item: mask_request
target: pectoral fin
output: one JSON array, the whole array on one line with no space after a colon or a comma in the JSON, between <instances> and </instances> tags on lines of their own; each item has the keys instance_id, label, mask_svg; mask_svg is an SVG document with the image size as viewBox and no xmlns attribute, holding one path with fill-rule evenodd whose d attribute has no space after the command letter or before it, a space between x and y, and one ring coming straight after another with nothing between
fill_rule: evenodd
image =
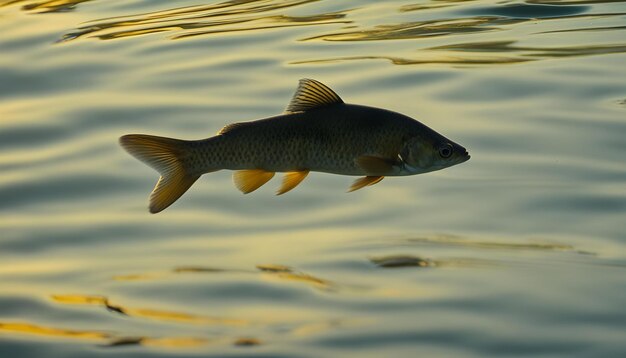
<instances>
[{"instance_id":1,"label":"pectoral fin","mask_svg":"<svg viewBox=\"0 0 626 358\"><path fill-rule=\"evenodd\" d=\"M384 177L385 176L366 176L355 180L347 192L351 192L362 188L366 186L370 186L375 184L381 181Z\"/></svg>"},{"instance_id":2,"label":"pectoral fin","mask_svg":"<svg viewBox=\"0 0 626 358\"><path fill-rule=\"evenodd\" d=\"M259 169L253 169L251 170L241 170L233 172L233 180L235 185L242 193L246 194L254 191L269 181L273 177L275 173L266 171Z\"/></svg>"},{"instance_id":3,"label":"pectoral fin","mask_svg":"<svg viewBox=\"0 0 626 358\"><path fill-rule=\"evenodd\" d=\"M303 171L287 172L284 176L282 184L280 188L275 195L281 195L293 189L294 188L305 179L309 172L307 169Z\"/></svg>"},{"instance_id":4,"label":"pectoral fin","mask_svg":"<svg viewBox=\"0 0 626 358\"><path fill-rule=\"evenodd\" d=\"M355 159L358 166L363 169L366 173L373 174L391 174L394 170L394 164L397 164L392 160L388 159L379 157L371 156L362 156Z\"/></svg>"}]
</instances>

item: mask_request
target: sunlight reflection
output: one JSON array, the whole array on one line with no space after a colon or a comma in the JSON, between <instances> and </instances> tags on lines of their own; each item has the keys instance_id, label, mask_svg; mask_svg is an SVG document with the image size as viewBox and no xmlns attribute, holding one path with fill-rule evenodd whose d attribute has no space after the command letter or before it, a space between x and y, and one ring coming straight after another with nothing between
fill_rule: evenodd
<instances>
[{"instance_id":1,"label":"sunlight reflection","mask_svg":"<svg viewBox=\"0 0 626 358\"><path fill-rule=\"evenodd\" d=\"M479 65L514 64L551 58L565 57L588 56L626 52L626 45L622 44L591 46L547 47L515 46L513 41L497 41L493 42L463 43L433 47L420 51L414 58L383 56L355 56L313 60L294 61L290 64L303 64L326 63L360 60L387 60L396 65L450 64L455 65Z\"/></svg>"},{"instance_id":2,"label":"sunlight reflection","mask_svg":"<svg viewBox=\"0 0 626 358\"><path fill-rule=\"evenodd\" d=\"M28 334L48 336L72 338L75 339L103 340L113 337L109 334L103 332L93 331L71 330L52 327L41 326L28 323L4 322L0 322L0 332Z\"/></svg>"},{"instance_id":3,"label":"sunlight reflection","mask_svg":"<svg viewBox=\"0 0 626 358\"><path fill-rule=\"evenodd\" d=\"M444 36L453 34L470 33L496 30L497 26L513 24L520 22L521 20L499 17L483 17L453 19L444 19L388 25L379 25L372 29L360 29L348 32L342 32L316 36L302 39L302 41L314 40L335 41L369 41L388 40L415 39L425 37Z\"/></svg>"},{"instance_id":4,"label":"sunlight reflection","mask_svg":"<svg viewBox=\"0 0 626 358\"><path fill-rule=\"evenodd\" d=\"M32 11L40 13L55 12L62 12L74 10L78 4L85 2L91 1L93 0L33 0L0 0L0 7L8 6L14 4L25 3L22 7L23 10L28 11Z\"/></svg>"},{"instance_id":5,"label":"sunlight reflection","mask_svg":"<svg viewBox=\"0 0 626 358\"><path fill-rule=\"evenodd\" d=\"M495 240L491 241L484 241L471 239L453 235L435 235L428 237L421 237L406 239L407 242L414 243L423 243L443 245L464 246L485 249L497 249L520 250L534 250L557 251L569 251L584 254L593 254L589 252L577 250L576 248L571 245L548 242L499 242Z\"/></svg>"},{"instance_id":6,"label":"sunlight reflection","mask_svg":"<svg viewBox=\"0 0 626 358\"><path fill-rule=\"evenodd\" d=\"M107 310L129 316L143 318L166 321L171 321L194 324L219 325L241 326L250 324L249 321L241 319L202 316L185 313L170 311L141 308L134 308L110 303L109 299L105 297L99 296L71 295L52 295L51 297L55 302L65 304L77 304L98 305L107 308Z\"/></svg>"},{"instance_id":7,"label":"sunlight reflection","mask_svg":"<svg viewBox=\"0 0 626 358\"><path fill-rule=\"evenodd\" d=\"M115 39L164 32L174 32L171 39L179 39L210 34L271 29L275 28L314 25L351 23L343 19L347 13L326 13L307 16L289 16L282 14L272 14L277 11L314 2L320 0L261 1L240 0L222 2L217 4L192 6L142 14L133 15L121 18L114 18L97 20L88 25L81 27L76 31L64 35L60 41L69 41L84 37L94 37L104 40Z\"/></svg>"},{"instance_id":8,"label":"sunlight reflection","mask_svg":"<svg viewBox=\"0 0 626 358\"><path fill-rule=\"evenodd\" d=\"M106 347L110 347L124 345L138 345L181 348L194 347L206 344L209 340L203 338L185 337L162 337L158 338L150 337L129 337L119 336L109 333L85 330L73 330L50 327L27 323L5 322L0 322L0 333L22 334L79 340L92 340L100 342L99 346Z\"/></svg>"}]
</instances>

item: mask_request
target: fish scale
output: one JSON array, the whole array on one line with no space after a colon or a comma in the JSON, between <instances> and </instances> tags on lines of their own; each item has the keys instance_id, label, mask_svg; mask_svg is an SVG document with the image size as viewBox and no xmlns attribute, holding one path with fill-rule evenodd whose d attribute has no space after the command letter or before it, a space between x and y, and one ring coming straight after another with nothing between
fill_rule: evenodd
<instances>
[{"instance_id":1,"label":"fish scale","mask_svg":"<svg viewBox=\"0 0 626 358\"><path fill-rule=\"evenodd\" d=\"M236 186L244 193L252 192L270 180L276 172L288 172L277 194L282 194L294 188L312 171L346 175L364 176L355 181L349 191L378 183L386 176L413 175L441 169L469 160L469 155L463 147L449 140L423 124L407 116L383 109L345 103L335 92L318 81L303 79L284 114L264 119L227 125L214 136L203 140L186 141L140 134L125 135L120 140L121 145L131 154L154 168L162 174L150 198L150 211L155 213L163 210L180 197L201 175L223 169L235 171L233 177Z\"/></svg>"}]
</instances>

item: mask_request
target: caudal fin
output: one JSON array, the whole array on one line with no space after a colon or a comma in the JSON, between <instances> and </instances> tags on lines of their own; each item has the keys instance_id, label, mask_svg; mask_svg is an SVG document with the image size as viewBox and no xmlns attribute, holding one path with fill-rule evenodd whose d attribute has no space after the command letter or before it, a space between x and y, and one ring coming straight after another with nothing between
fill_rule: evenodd
<instances>
[{"instance_id":1,"label":"caudal fin","mask_svg":"<svg viewBox=\"0 0 626 358\"><path fill-rule=\"evenodd\" d=\"M124 135L120 139L121 146L132 155L158 171L161 175L157 183L150 196L150 204L149 209L151 213L157 213L165 209L173 203L188 190L195 181L199 178L201 174L191 173L186 165L187 159L190 155L187 141L173 139L169 138L138 134Z\"/></svg>"}]
</instances>

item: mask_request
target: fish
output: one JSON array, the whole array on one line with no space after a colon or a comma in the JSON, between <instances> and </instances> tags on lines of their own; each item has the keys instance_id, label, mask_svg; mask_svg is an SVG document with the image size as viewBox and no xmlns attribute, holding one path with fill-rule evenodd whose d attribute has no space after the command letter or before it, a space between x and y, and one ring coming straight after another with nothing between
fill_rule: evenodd
<instances>
[{"instance_id":1,"label":"fish","mask_svg":"<svg viewBox=\"0 0 626 358\"><path fill-rule=\"evenodd\" d=\"M258 120L228 124L212 137L198 140L183 140L143 134L130 134L120 137L120 144L129 154L142 161L160 173L160 177L149 198L149 211L156 214L167 208L185 193L202 175L220 170L232 170L234 185L244 194L251 193L269 181L277 172L285 174L276 195L285 194L300 184L310 172L320 172L359 177L351 184L348 193L378 183L387 176L408 176L439 170L468 161L471 157L466 149L413 118L385 109L345 103L332 89L317 80L301 79L294 95L283 114Z\"/></svg>"}]
</instances>

